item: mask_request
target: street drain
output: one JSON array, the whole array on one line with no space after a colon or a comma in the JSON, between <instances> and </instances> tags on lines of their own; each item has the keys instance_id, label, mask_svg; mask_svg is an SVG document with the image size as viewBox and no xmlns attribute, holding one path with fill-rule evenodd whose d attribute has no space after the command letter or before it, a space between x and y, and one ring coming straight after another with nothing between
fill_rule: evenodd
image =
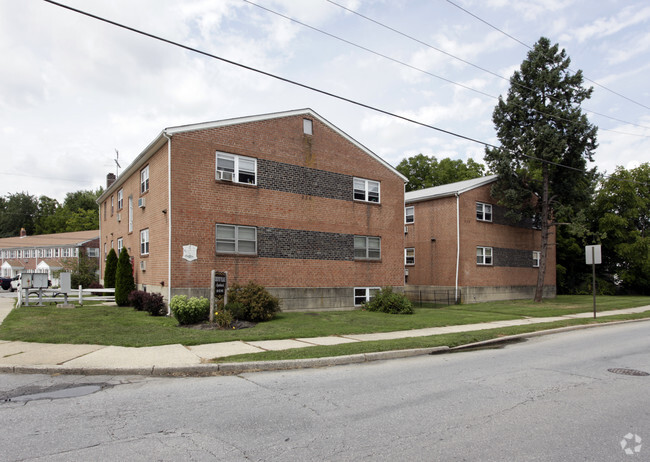
<instances>
[{"instance_id":1,"label":"street drain","mask_svg":"<svg viewBox=\"0 0 650 462\"><path fill-rule=\"evenodd\" d=\"M614 373L623 375L636 376L649 376L650 374L646 372L633 369L623 368L610 368L612 369L608 369L608 371Z\"/></svg>"}]
</instances>

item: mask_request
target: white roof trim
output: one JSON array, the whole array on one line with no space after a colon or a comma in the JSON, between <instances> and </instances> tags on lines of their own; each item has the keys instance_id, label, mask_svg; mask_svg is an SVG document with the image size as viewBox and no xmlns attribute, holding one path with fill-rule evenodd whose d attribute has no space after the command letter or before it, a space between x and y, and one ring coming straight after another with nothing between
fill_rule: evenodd
<instances>
[{"instance_id":1,"label":"white roof trim","mask_svg":"<svg viewBox=\"0 0 650 462\"><path fill-rule=\"evenodd\" d=\"M142 167L151 156L167 142L165 135L170 136L176 134L221 127L267 120L303 115L314 117L386 167L405 181L409 180L392 166L369 149L309 108L295 110L235 118L165 128L141 153L122 173L110 187L97 199L97 203L101 204L109 195L118 190L125 180Z\"/></svg>"},{"instance_id":2,"label":"white roof trim","mask_svg":"<svg viewBox=\"0 0 650 462\"><path fill-rule=\"evenodd\" d=\"M452 183L448 184L405 193L405 202L406 204L444 197L451 196L463 193L496 181L498 177L495 175L490 175L484 177Z\"/></svg>"}]
</instances>

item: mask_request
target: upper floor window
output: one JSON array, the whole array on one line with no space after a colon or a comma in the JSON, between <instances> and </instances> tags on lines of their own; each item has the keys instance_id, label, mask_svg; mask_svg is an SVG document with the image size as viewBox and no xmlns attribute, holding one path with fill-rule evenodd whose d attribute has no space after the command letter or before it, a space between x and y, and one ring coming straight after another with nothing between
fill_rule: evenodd
<instances>
[{"instance_id":1,"label":"upper floor window","mask_svg":"<svg viewBox=\"0 0 650 462\"><path fill-rule=\"evenodd\" d=\"M381 257L381 240L379 237L359 236L354 236L354 253L355 259L370 259L379 260Z\"/></svg>"},{"instance_id":2,"label":"upper floor window","mask_svg":"<svg viewBox=\"0 0 650 462\"><path fill-rule=\"evenodd\" d=\"M256 227L216 224L216 249L217 253L230 253L255 255L257 252L257 231Z\"/></svg>"},{"instance_id":3,"label":"upper floor window","mask_svg":"<svg viewBox=\"0 0 650 462\"><path fill-rule=\"evenodd\" d=\"M415 249L413 248L406 248L405 251L405 265L415 265Z\"/></svg>"},{"instance_id":4,"label":"upper floor window","mask_svg":"<svg viewBox=\"0 0 650 462\"><path fill-rule=\"evenodd\" d=\"M355 200L379 203L380 201L380 182L366 179L354 178L353 183L353 196Z\"/></svg>"},{"instance_id":5,"label":"upper floor window","mask_svg":"<svg viewBox=\"0 0 650 462\"><path fill-rule=\"evenodd\" d=\"M407 206L409 207L405 207L405 223L409 224L410 223L414 223L414 206Z\"/></svg>"},{"instance_id":6,"label":"upper floor window","mask_svg":"<svg viewBox=\"0 0 650 462\"><path fill-rule=\"evenodd\" d=\"M313 121L309 119L303 119L303 130L304 134L309 135L313 135Z\"/></svg>"},{"instance_id":7,"label":"upper floor window","mask_svg":"<svg viewBox=\"0 0 650 462\"><path fill-rule=\"evenodd\" d=\"M117 194L117 209L120 210L123 208L123 189L120 189Z\"/></svg>"},{"instance_id":8,"label":"upper floor window","mask_svg":"<svg viewBox=\"0 0 650 462\"><path fill-rule=\"evenodd\" d=\"M146 167L141 170L141 178L140 193L142 194L148 191L149 189L149 166L147 165Z\"/></svg>"},{"instance_id":9,"label":"upper floor window","mask_svg":"<svg viewBox=\"0 0 650 462\"><path fill-rule=\"evenodd\" d=\"M539 267L540 265L541 252L539 251L533 251L532 253L533 263L533 267Z\"/></svg>"},{"instance_id":10,"label":"upper floor window","mask_svg":"<svg viewBox=\"0 0 650 462\"><path fill-rule=\"evenodd\" d=\"M492 205L478 202L476 204L476 212L477 220L491 222L492 220Z\"/></svg>"},{"instance_id":11,"label":"upper floor window","mask_svg":"<svg viewBox=\"0 0 650 462\"><path fill-rule=\"evenodd\" d=\"M140 231L140 251L141 255L148 255L149 253L149 229L144 229Z\"/></svg>"},{"instance_id":12,"label":"upper floor window","mask_svg":"<svg viewBox=\"0 0 650 462\"><path fill-rule=\"evenodd\" d=\"M492 247L483 247L479 246L476 253L477 257L476 256L477 265L493 265L493 251Z\"/></svg>"},{"instance_id":13,"label":"upper floor window","mask_svg":"<svg viewBox=\"0 0 650 462\"><path fill-rule=\"evenodd\" d=\"M90 257L99 257L99 248L87 248L87 256Z\"/></svg>"},{"instance_id":14,"label":"upper floor window","mask_svg":"<svg viewBox=\"0 0 650 462\"><path fill-rule=\"evenodd\" d=\"M220 152L216 152L216 179L220 180L229 181L240 183L256 185L256 179L257 175L256 168L257 164L256 159L242 156Z\"/></svg>"},{"instance_id":15,"label":"upper floor window","mask_svg":"<svg viewBox=\"0 0 650 462\"><path fill-rule=\"evenodd\" d=\"M111 216L113 216L114 212L114 197L112 194L111 199Z\"/></svg>"}]
</instances>

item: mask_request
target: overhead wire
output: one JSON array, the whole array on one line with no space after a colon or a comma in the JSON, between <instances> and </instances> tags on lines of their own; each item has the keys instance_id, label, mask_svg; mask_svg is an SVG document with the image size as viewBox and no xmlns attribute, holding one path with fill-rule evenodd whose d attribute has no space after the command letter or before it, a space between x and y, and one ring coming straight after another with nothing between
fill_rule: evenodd
<instances>
[{"instance_id":1,"label":"overhead wire","mask_svg":"<svg viewBox=\"0 0 650 462\"><path fill-rule=\"evenodd\" d=\"M344 6L332 0L326 0L327 2L377 25L393 32L415 42L479 70L524 89L531 90L533 89L520 83L513 82L508 78L497 73L455 55L432 45L399 30ZM583 107L584 111L598 116L629 125L636 126L640 128L650 129L650 127L627 121L620 119ZM647 135L623 132L616 130L599 127L602 130L631 136L648 137ZM273 13L278 14L269 9L260 6L248 0L242 0L248 3L257 6ZM310 26L306 26L331 36L332 35ZM492 95L487 95L493 98L499 99ZM556 98L550 97L550 99L557 101Z\"/></svg>"},{"instance_id":2,"label":"overhead wire","mask_svg":"<svg viewBox=\"0 0 650 462\"><path fill-rule=\"evenodd\" d=\"M157 40L182 49L208 57L287 83L361 107L395 118L475 143L480 144L487 148L500 149L496 145L438 127L364 103L287 78L265 71L180 43L106 18L51 0L42 0L45 2L91 18L137 34ZM534 160L587 174L588 171L527 155L522 153L517 154Z\"/></svg>"},{"instance_id":3,"label":"overhead wire","mask_svg":"<svg viewBox=\"0 0 650 462\"><path fill-rule=\"evenodd\" d=\"M446 0L447 2L495 30L499 32L527 48L532 50L531 46L504 31L457 4L451 0ZM650 109L650 107L628 97L605 86L596 81L584 76L585 80L586 80L609 92L643 108ZM573 72L576 71L569 69Z\"/></svg>"}]
</instances>

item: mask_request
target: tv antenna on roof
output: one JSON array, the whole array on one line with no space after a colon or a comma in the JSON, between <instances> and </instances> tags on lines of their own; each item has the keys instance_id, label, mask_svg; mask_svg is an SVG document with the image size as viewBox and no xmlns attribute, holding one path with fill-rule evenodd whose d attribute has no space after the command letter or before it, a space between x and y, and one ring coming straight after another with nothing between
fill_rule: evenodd
<instances>
[{"instance_id":1,"label":"tv antenna on roof","mask_svg":"<svg viewBox=\"0 0 650 462\"><path fill-rule=\"evenodd\" d=\"M116 148L115 150L116 154L116 158L114 159L116 166L116 177L120 176L119 175L119 168L121 168L120 164L119 163L119 152Z\"/></svg>"}]
</instances>

